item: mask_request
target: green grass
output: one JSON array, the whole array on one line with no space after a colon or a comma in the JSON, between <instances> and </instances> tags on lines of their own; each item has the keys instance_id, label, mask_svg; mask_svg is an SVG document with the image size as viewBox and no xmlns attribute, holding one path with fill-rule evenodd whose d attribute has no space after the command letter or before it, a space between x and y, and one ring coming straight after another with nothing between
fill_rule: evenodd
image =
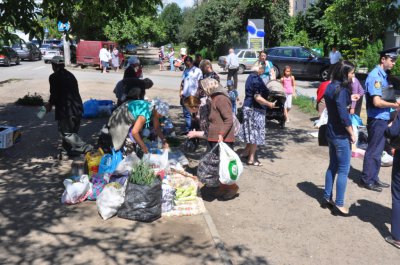
<instances>
[{"instance_id":1,"label":"green grass","mask_svg":"<svg viewBox=\"0 0 400 265\"><path fill-rule=\"evenodd\" d=\"M292 102L294 106L295 105L298 106L301 111L309 114L318 116L318 112L316 109L316 102L311 98L306 96L300 95L298 95L295 99L294 97Z\"/></svg>"}]
</instances>

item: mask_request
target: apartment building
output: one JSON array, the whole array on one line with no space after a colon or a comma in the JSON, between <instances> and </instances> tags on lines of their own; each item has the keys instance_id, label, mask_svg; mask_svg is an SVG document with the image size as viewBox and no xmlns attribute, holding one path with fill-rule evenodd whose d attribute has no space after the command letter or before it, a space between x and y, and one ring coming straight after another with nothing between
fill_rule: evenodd
<instances>
[{"instance_id":1,"label":"apartment building","mask_svg":"<svg viewBox=\"0 0 400 265\"><path fill-rule=\"evenodd\" d=\"M292 16L293 16L300 12L305 12L306 9L312 4L318 0L289 0L290 7L289 8L289 15Z\"/></svg>"}]
</instances>

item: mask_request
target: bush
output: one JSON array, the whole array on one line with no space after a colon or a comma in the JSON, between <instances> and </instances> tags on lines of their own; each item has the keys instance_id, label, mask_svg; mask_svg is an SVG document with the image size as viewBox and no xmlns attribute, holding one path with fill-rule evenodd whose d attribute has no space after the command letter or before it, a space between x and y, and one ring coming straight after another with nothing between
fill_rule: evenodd
<instances>
[{"instance_id":1,"label":"bush","mask_svg":"<svg viewBox=\"0 0 400 265\"><path fill-rule=\"evenodd\" d=\"M377 42L370 44L368 44L364 54L364 58L362 59L363 65L364 63L367 68L368 66L368 71L371 71L379 62L379 52L383 50L383 44L381 40L378 40Z\"/></svg>"},{"instance_id":2,"label":"bush","mask_svg":"<svg viewBox=\"0 0 400 265\"><path fill-rule=\"evenodd\" d=\"M400 63L396 63L394 67L391 71L392 76L393 75L400 76ZM399 57L398 61L400 59Z\"/></svg>"},{"instance_id":3,"label":"bush","mask_svg":"<svg viewBox=\"0 0 400 265\"><path fill-rule=\"evenodd\" d=\"M34 106L42 106L44 105L44 101L42 97L35 92L33 95L30 95L29 93L22 98L20 98L14 103L19 105Z\"/></svg>"},{"instance_id":4,"label":"bush","mask_svg":"<svg viewBox=\"0 0 400 265\"><path fill-rule=\"evenodd\" d=\"M217 58L216 57L215 52L210 50L211 49L205 48L204 48L198 52L195 52L201 54L202 58L204 59L208 59L208 60L212 61Z\"/></svg>"}]
</instances>

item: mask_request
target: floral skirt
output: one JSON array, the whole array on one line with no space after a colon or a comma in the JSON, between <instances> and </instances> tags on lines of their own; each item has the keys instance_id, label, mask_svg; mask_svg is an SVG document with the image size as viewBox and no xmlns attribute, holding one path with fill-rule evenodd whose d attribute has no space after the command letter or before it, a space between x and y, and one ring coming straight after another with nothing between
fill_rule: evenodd
<instances>
[{"instance_id":1,"label":"floral skirt","mask_svg":"<svg viewBox=\"0 0 400 265\"><path fill-rule=\"evenodd\" d=\"M246 143L251 144L261 145L265 145L265 135L266 131L265 126L265 119L266 111L262 109L243 107L243 123L240 130L239 135L239 140Z\"/></svg>"}]
</instances>

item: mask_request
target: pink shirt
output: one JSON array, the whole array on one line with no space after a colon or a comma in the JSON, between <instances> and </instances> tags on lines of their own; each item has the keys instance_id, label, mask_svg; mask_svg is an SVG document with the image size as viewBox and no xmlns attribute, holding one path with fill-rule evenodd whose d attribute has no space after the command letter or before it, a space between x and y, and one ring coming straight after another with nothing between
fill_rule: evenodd
<instances>
[{"instance_id":1,"label":"pink shirt","mask_svg":"<svg viewBox=\"0 0 400 265\"><path fill-rule=\"evenodd\" d=\"M283 84L284 90L287 95L293 94L293 90L292 77L290 76L288 77L283 77Z\"/></svg>"}]
</instances>

